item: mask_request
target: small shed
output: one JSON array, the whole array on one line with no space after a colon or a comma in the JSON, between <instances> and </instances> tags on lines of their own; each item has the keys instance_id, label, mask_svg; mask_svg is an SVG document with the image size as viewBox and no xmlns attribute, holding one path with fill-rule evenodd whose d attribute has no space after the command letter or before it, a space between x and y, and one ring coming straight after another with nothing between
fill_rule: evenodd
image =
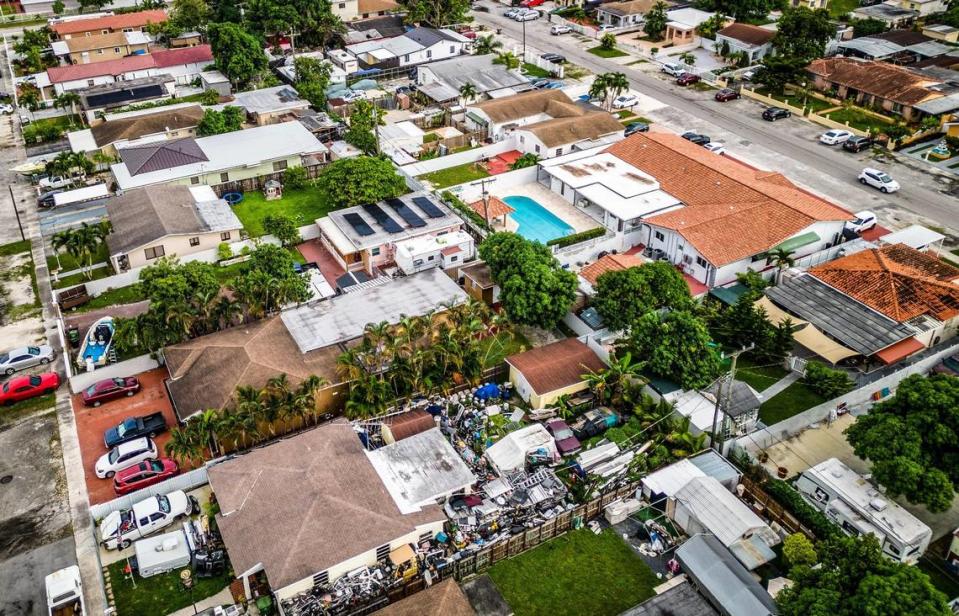
<instances>
[{"instance_id":1,"label":"small shed","mask_svg":"<svg viewBox=\"0 0 959 616\"><path fill-rule=\"evenodd\" d=\"M210 71L204 71L199 74L201 85L204 91L209 90L214 90L221 96L229 96L231 93L231 87L229 79L218 70L212 70Z\"/></svg>"},{"instance_id":2,"label":"small shed","mask_svg":"<svg viewBox=\"0 0 959 616\"><path fill-rule=\"evenodd\" d=\"M582 375L604 370L606 365L593 350L576 338L569 338L521 353L509 356L506 360L510 367L509 377L517 392L530 406L534 410L543 408L549 405L562 395L572 395L588 389L588 384Z\"/></svg>"},{"instance_id":3,"label":"small shed","mask_svg":"<svg viewBox=\"0 0 959 616\"><path fill-rule=\"evenodd\" d=\"M484 262L480 261L461 268L459 273L463 278L464 289L473 299L483 302L490 306L494 305L499 302L500 287L493 282L490 267Z\"/></svg>"},{"instance_id":4,"label":"small shed","mask_svg":"<svg viewBox=\"0 0 959 616\"><path fill-rule=\"evenodd\" d=\"M543 448L552 459L558 459L559 455L553 438L542 425L537 423L509 433L487 449L485 455L495 469L501 473L505 473L524 468L527 454Z\"/></svg>"},{"instance_id":5,"label":"small shed","mask_svg":"<svg viewBox=\"0 0 959 616\"><path fill-rule=\"evenodd\" d=\"M283 188L281 183L277 180L270 179L265 182L263 188L264 196L267 201L281 199L283 195Z\"/></svg>"},{"instance_id":6,"label":"small shed","mask_svg":"<svg viewBox=\"0 0 959 616\"><path fill-rule=\"evenodd\" d=\"M415 409L388 417L383 420L381 430L383 441L388 445L436 427L435 421L432 415L423 409Z\"/></svg>"}]
</instances>

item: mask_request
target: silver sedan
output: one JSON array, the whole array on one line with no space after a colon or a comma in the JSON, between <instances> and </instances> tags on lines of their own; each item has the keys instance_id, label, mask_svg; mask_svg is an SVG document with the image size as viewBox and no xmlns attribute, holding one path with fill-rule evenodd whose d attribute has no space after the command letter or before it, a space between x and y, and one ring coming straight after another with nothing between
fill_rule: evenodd
<instances>
[{"instance_id":1,"label":"silver sedan","mask_svg":"<svg viewBox=\"0 0 959 616\"><path fill-rule=\"evenodd\" d=\"M17 371L38 365L44 365L53 361L54 357L54 351L50 346L44 345L15 348L0 354L0 372L8 376L13 374Z\"/></svg>"}]
</instances>

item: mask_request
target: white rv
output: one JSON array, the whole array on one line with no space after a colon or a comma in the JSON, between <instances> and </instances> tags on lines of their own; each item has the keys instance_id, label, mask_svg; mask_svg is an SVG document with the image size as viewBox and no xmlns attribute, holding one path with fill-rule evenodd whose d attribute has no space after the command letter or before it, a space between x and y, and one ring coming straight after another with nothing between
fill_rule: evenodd
<instances>
[{"instance_id":1,"label":"white rv","mask_svg":"<svg viewBox=\"0 0 959 616\"><path fill-rule=\"evenodd\" d=\"M45 581L48 611L49 616L83 616L84 612L83 597L79 567L75 565L57 571L46 576Z\"/></svg>"},{"instance_id":2,"label":"white rv","mask_svg":"<svg viewBox=\"0 0 959 616\"><path fill-rule=\"evenodd\" d=\"M831 458L803 472L795 486L808 502L822 511L845 532L850 535L872 534L880 541L883 553L889 558L907 564L915 564L927 548L931 539L931 529L898 504L887 498L863 477L835 458Z\"/></svg>"}]
</instances>

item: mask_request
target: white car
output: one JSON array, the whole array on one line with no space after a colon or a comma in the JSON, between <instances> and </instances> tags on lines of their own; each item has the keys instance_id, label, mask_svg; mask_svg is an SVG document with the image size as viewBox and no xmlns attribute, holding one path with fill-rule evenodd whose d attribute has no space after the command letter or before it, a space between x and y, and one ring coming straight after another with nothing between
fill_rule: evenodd
<instances>
[{"instance_id":1,"label":"white car","mask_svg":"<svg viewBox=\"0 0 959 616\"><path fill-rule=\"evenodd\" d=\"M832 129L822 134L819 139L820 142L827 145L839 145L849 140L854 135L851 132L839 129Z\"/></svg>"},{"instance_id":2,"label":"white car","mask_svg":"<svg viewBox=\"0 0 959 616\"><path fill-rule=\"evenodd\" d=\"M505 11L503 15L508 18L514 19L519 13L525 12L526 9L521 7L512 8Z\"/></svg>"},{"instance_id":3,"label":"white car","mask_svg":"<svg viewBox=\"0 0 959 616\"><path fill-rule=\"evenodd\" d=\"M675 77L679 77L686 73L686 69L683 65L676 63L671 63L667 62L662 65L661 71L671 76Z\"/></svg>"},{"instance_id":4,"label":"white car","mask_svg":"<svg viewBox=\"0 0 959 616\"><path fill-rule=\"evenodd\" d=\"M845 222L845 228L849 230L860 234L875 227L877 223L877 218L875 214L869 211L861 211L854 214L854 220Z\"/></svg>"},{"instance_id":5,"label":"white car","mask_svg":"<svg viewBox=\"0 0 959 616\"><path fill-rule=\"evenodd\" d=\"M550 31L551 35L560 35L572 32L573 31L571 27L567 25L560 25L559 24L551 26Z\"/></svg>"},{"instance_id":6,"label":"white car","mask_svg":"<svg viewBox=\"0 0 959 616\"><path fill-rule=\"evenodd\" d=\"M634 107L639 101L638 96L630 94L617 97L612 104L613 108L618 109L624 109Z\"/></svg>"},{"instance_id":7,"label":"white car","mask_svg":"<svg viewBox=\"0 0 959 616\"><path fill-rule=\"evenodd\" d=\"M872 168L866 168L859 174L858 178L861 184L868 185L878 189L884 193L890 193L898 191L900 187L899 183L893 179L886 172Z\"/></svg>"},{"instance_id":8,"label":"white car","mask_svg":"<svg viewBox=\"0 0 959 616\"><path fill-rule=\"evenodd\" d=\"M604 24L599 27L598 31L601 32L609 32L616 29L617 27L610 24Z\"/></svg>"},{"instance_id":9,"label":"white car","mask_svg":"<svg viewBox=\"0 0 959 616\"><path fill-rule=\"evenodd\" d=\"M341 98L347 103L351 103L365 98L365 94L361 91L348 90Z\"/></svg>"},{"instance_id":10,"label":"white car","mask_svg":"<svg viewBox=\"0 0 959 616\"><path fill-rule=\"evenodd\" d=\"M523 13L518 14L514 19L520 22L530 21L538 19L540 15L539 11L531 9Z\"/></svg>"},{"instance_id":11,"label":"white car","mask_svg":"<svg viewBox=\"0 0 959 616\"><path fill-rule=\"evenodd\" d=\"M54 352L51 346L45 345L33 346L15 348L0 354L0 372L9 376L18 371L38 365L44 365L50 363L54 358Z\"/></svg>"},{"instance_id":12,"label":"white car","mask_svg":"<svg viewBox=\"0 0 959 616\"><path fill-rule=\"evenodd\" d=\"M120 471L147 460L155 460L160 456L153 439L142 437L118 445L98 459L95 465L95 473L98 478L110 478Z\"/></svg>"},{"instance_id":13,"label":"white car","mask_svg":"<svg viewBox=\"0 0 959 616\"><path fill-rule=\"evenodd\" d=\"M716 154L721 155L725 153L726 149L724 144L719 142L710 142L703 145L704 148Z\"/></svg>"},{"instance_id":14,"label":"white car","mask_svg":"<svg viewBox=\"0 0 959 616\"><path fill-rule=\"evenodd\" d=\"M40 190L47 191L52 189L65 188L73 185L79 178L75 178L66 176L51 176L43 178L39 181Z\"/></svg>"},{"instance_id":15,"label":"white car","mask_svg":"<svg viewBox=\"0 0 959 616\"><path fill-rule=\"evenodd\" d=\"M0 113L7 115L11 115L14 111L14 107L10 104L0 104Z\"/></svg>"},{"instance_id":16,"label":"white car","mask_svg":"<svg viewBox=\"0 0 959 616\"><path fill-rule=\"evenodd\" d=\"M124 549L136 540L165 528L176 520L199 512L199 506L195 498L179 490L163 495L155 495L134 504L132 508L112 512L105 517L100 524L100 543L107 549Z\"/></svg>"}]
</instances>

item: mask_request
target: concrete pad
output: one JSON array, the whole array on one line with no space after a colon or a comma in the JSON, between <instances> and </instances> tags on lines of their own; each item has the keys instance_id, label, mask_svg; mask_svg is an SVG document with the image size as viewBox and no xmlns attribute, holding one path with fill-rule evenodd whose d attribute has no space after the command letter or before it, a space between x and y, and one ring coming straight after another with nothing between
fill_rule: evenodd
<instances>
[{"instance_id":1,"label":"concrete pad","mask_svg":"<svg viewBox=\"0 0 959 616\"><path fill-rule=\"evenodd\" d=\"M0 563L0 587L3 591L0 595L0 613L4 616L30 616L45 613L46 600L44 586L44 577L55 571L76 564L76 556L74 540L71 536L23 553Z\"/></svg>"},{"instance_id":2,"label":"concrete pad","mask_svg":"<svg viewBox=\"0 0 959 616\"><path fill-rule=\"evenodd\" d=\"M462 584L462 587L473 609L479 614L485 616L512 616L513 611L503 597L490 578L486 574Z\"/></svg>"}]
</instances>

